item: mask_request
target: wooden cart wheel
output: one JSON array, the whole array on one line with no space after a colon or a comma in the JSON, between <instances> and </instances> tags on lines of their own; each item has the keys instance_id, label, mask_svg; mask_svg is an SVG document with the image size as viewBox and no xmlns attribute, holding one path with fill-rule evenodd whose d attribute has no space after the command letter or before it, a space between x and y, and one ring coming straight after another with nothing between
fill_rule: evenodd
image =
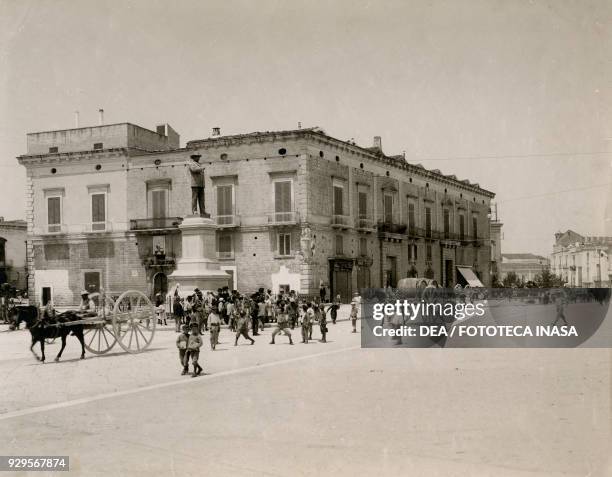
<instances>
[{"instance_id":1,"label":"wooden cart wheel","mask_svg":"<svg viewBox=\"0 0 612 477\"><path fill-rule=\"evenodd\" d=\"M96 306L95 310L100 320L87 325L84 330L84 337L85 347L90 353L98 355L104 354L111 350L117 342L112 324L112 316L114 309L114 302L111 297L106 296L102 299L100 293L91 293L90 297Z\"/></svg>"},{"instance_id":2,"label":"wooden cart wheel","mask_svg":"<svg viewBox=\"0 0 612 477\"><path fill-rule=\"evenodd\" d=\"M149 347L153 339L156 326L155 310L153 305L146 295L139 291L131 290L123 293L117 300L115 304L112 319L113 328L115 336L120 346L126 351L130 353L138 353L143 351Z\"/></svg>"}]
</instances>

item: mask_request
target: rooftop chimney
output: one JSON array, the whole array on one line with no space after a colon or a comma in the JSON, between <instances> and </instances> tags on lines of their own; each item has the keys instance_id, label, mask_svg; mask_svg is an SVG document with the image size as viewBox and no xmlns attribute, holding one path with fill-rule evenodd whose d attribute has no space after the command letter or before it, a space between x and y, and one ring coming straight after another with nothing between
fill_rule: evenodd
<instances>
[{"instance_id":1,"label":"rooftop chimney","mask_svg":"<svg viewBox=\"0 0 612 477\"><path fill-rule=\"evenodd\" d=\"M302 123L300 122L298 122L298 129L301 129L302 127Z\"/></svg>"},{"instance_id":2,"label":"rooftop chimney","mask_svg":"<svg viewBox=\"0 0 612 477\"><path fill-rule=\"evenodd\" d=\"M220 131L220 127L213 127L212 130L212 136L219 136L221 135Z\"/></svg>"},{"instance_id":3,"label":"rooftop chimney","mask_svg":"<svg viewBox=\"0 0 612 477\"><path fill-rule=\"evenodd\" d=\"M75 128L79 128L79 111L75 111L74 114L75 124Z\"/></svg>"},{"instance_id":4,"label":"rooftop chimney","mask_svg":"<svg viewBox=\"0 0 612 477\"><path fill-rule=\"evenodd\" d=\"M99 114L99 126L105 125L104 124L104 110L102 109L100 109L98 110Z\"/></svg>"},{"instance_id":5,"label":"rooftop chimney","mask_svg":"<svg viewBox=\"0 0 612 477\"><path fill-rule=\"evenodd\" d=\"M373 147L377 148L380 150L382 150L382 141L380 136L374 136L373 141Z\"/></svg>"}]
</instances>

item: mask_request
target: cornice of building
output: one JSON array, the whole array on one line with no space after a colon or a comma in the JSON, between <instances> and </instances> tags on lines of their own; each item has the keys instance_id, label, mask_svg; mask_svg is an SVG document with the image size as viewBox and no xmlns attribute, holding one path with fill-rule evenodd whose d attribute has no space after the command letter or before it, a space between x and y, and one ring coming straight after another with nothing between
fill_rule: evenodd
<instances>
[{"instance_id":1,"label":"cornice of building","mask_svg":"<svg viewBox=\"0 0 612 477\"><path fill-rule=\"evenodd\" d=\"M379 163L406 171L422 178L449 184L458 188L480 194L490 198L495 198L495 193L482 188L477 184L472 184L465 180L461 180L452 175L445 175L437 170L429 170L418 164L413 164L406 161L403 155L399 156L387 156L378 148L365 148L351 142L340 140L326 134L319 128L311 128L280 131L255 132L246 134L212 137L199 140L188 141L185 149L190 150L205 149L243 145L272 141L277 138L290 139L298 139L302 138L314 140Z\"/></svg>"}]
</instances>

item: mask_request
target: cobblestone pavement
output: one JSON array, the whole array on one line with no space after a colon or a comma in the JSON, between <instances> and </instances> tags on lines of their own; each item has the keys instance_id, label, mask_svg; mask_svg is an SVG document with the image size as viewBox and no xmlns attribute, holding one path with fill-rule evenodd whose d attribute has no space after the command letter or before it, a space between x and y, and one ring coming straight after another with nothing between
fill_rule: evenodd
<instances>
[{"instance_id":1,"label":"cobblestone pavement","mask_svg":"<svg viewBox=\"0 0 612 477\"><path fill-rule=\"evenodd\" d=\"M278 336L276 345L269 345L271 327L253 345L233 346L233 333L221 331L221 344L214 353L205 346L202 356L206 377L180 376L173 326L158 331L151 350L136 356L120 352L79 360L79 343L71 336L62 362L39 364L27 350L28 332L0 332L0 434L3 438L2 455L71 455L71 475L93 476L246 475L412 475L457 476L612 475L611 429L612 353L609 349L394 349L359 349L359 334L350 333L350 322L342 321L330 327L329 344L319 343L316 326L311 344L288 345L286 337ZM59 345L48 346L48 360L53 358Z\"/></svg>"}]
</instances>

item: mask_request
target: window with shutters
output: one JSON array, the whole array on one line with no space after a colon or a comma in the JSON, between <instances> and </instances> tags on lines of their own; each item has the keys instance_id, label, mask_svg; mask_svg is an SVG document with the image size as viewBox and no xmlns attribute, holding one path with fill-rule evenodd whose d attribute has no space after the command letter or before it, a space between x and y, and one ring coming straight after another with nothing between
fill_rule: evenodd
<instances>
[{"instance_id":1,"label":"window with shutters","mask_svg":"<svg viewBox=\"0 0 612 477\"><path fill-rule=\"evenodd\" d=\"M367 192L359 192L358 197L358 215L360 219L367 219L368 217L367 206L368 200L368 196Z\"/></svg>"},{"instance_id":2,"label":"window with shutters","mask_svg":"<svg viewBox=\"0 0 612 477\"><path fill-rule=\"evenodd\" d=\"M367 256L368 254L367 239L365 238L360 238L359 241L359 255L362 256Z\"/></svg>"},{"instance_id":3,"label":"window with shutters","mask_svg":"<svg viewBox=\"0 0 612 477\"><path fill-rule=\"evenodd\" d=\"M383 198L384 212L384 222L388 223L392 223L393 221L393 196L389 194L385 194Z\"/></svg>"},{"instance_id":4,"label":"window with shutters","mask_svg":"<svg viewBox=\"0 0 612 477\"><path fill-rule=\"evenodd\" d=\"M278 233L278 256L287 256L291 255L291 233Z\"/></svg>"},{"instance_id":5,"label":"window with shutters","mask_svg":"<svg viewBox=\"0 0 612 477\"><path fill-rule=\"evenodd\" d=\"M217 207L217 223L220 225L225 225L232 224L234 220L234 189L233 185L229 184L227 185L220 185L216 187Z\"/></svg>"},{"instance_id":6,"label":"window with shutters","mask_svg":"<svg viewBox=\"0 0 612 477\"><path fill-rule=\"evenodd\" d=\"M106 230L106 193L91 193L91 231L101 231Z\"/></svg>"},{"instance_id":7,"label":"window with shutters","mask_svg":"<svg viewBox=\"0 0 612 477\"><path fill-rule=\"evenodd\" d=\"M147 184L147 208L148 218L152 219L152 226L155 228L164 228L170 213L169 207L170 201L171 182L168 179L163 181L152 181Z\"/></svg>"},{"instance_id":8,"label":"window with shutters","mask_svg":"<svg viewBox=\"0 0 612 477\"><path fill-rule=\"evenodd\" d=\"M292 180L279 180L274 182L274 222L289 222L294 220L293 207L292 184Z\"/></svg>"},{"instance_id":9,"label":"window with shutters","mask_svg":"<svg viewBox=\"0 0 612 477\"><path fill-rule=\"evenodd\" d=\"M432 224L431 217L431 208L426 206L425 211L425 235L428 239L432 237L432 232L431 228Z\"/></svg>"},{"instance_id":10,"label":"window with shutters","mask_svg":"<svg viewBox=\"0 0 612 477\"><path fill-rule=\"evenodd\" d=\"M343 236L341 235L336 235L335 240L335 251L336 255L340 256L344 254L343 241Z\"/></svg>"},{"instance_id":11,"label":"window with shutters","mask_svg":"<svg viewBox=\"0 0 612 477\"><path fill-rule=\"evenodd\" d=\"M340 216L344 215L343 199L344 191L344 187L336 185L333 188L333 215L340 215Z\"/></svg>"},{"instance_id":12,"label":"window with shutters","mask_svg":"<svg viewBox=\"0 0 612 477\"><path fill-rule=\"evenodd\" d=\"M157 189L151 191L152 210L152 218L156 219L163 218L167 217L168 213L167 207L168 203L167 196L167 190L163 189Z\"/></svg>"},{"instance_id":13,"label":"window with shutters","mask_svg":"<svg viewBox=\"0 0 612 477\"><path fill-rule=\"evenodd\" d=\"M463 241L464 239L465 241L465 216L463 215L459 215L459 239Z\"/></svg>"},{"instance_id":14,"label":"window with shutters","mask_svg":"<svg viewBox=\"0 0 612 477\"><path fill-rule=\"evenodd\" d=\"M443 226L444 238L448 239L450 236L450 212L448 209L444 209L443 212Z\"/></svg>"},{"instance_id":15,"label":"window with shutters","mask_svg":"<svg viewBox=\"0 0 612 477\"><path fill-rule=\"evenodd\" d=\"M409 233L413 235L416 233L416 225L415 204L413 203L409 203L408 206L408 223Z\"/></svg>"},{"instance_id":16,"label":"window with shutters","mask_svg":"<svg viewBox=\"0 0 612 477\"><path fill-rule=\"evenodd\" d=\"M47 198L47 231L50 233L61 232L62 208L62 196L51 196Z\"/></svg>"},{"instance_id":17,"label":"window with shutters","mask_svg":"<svg viewBox=\"0 0 612 477\"><path fill-rule=\"evenodd\" d=\"M474 239L477 239L478 237L478 221L476 216L473 216L472 219L472 235Z\"/></svg>"},{"instance_id":18,"label":"window with shutters","mask_svg":"<svg viewBox=\"0 0 612 477\"><path fill-rule=\"evenodd\" d=\"M233 258L234 255L232 235L227 233L218 235L218 258Z\"/></svg>"}]
</instances>

